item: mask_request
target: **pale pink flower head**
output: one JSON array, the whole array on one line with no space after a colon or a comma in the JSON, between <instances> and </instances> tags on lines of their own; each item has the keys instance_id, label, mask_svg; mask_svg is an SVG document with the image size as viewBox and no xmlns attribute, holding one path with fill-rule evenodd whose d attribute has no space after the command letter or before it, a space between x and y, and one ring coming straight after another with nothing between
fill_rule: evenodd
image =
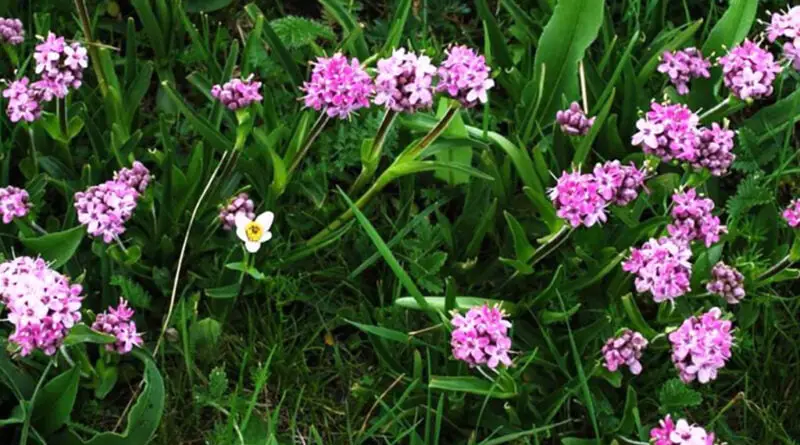
<instances>
[{"instance_id":1,"label":"pale pink flower head","mask_svg":"<svg viewBox=\"0 0 800 445\"><path fill-rule=\"evenodd\" d=\"M465 362L472 367L485 365L493 370L501 364L511 367L512 363L510 356L511 340L508 334L511 324L506 318L505 314L500 308L484 305L479 307L473 307L464 315L454 312L451 322L453 329L451 336L452 351L455 358Z\"/></svg>"},{"instance_id":2,"label":"pale pink flower head","mask_svg":"<svg viewBox=\"0 0 800 445\"><path fill-rule=\"evenodd\" d=\"M665 418L659 421L659 426L650 430L650 440L653 445L674 445L670 437L675 430L675 424L672 420L669 414Z\"/></svg>"},{"instance_id":3,"label":"pale pink flower head","mask_svg":"<svg viewBox=\"0 0 800 445\"><path fill-rule=\"evenodd\" d=\"M712 279L708 282L706 287L709 292L720 296L726 299L729 304L738 304L746 295L743 283L745 278L736 268L727 265L723 262L719 262L712 268Z\"/></svg>"},{"instance_id":4,"label":"pale pink flower head","mask_svg":"<svg viewBox=\"0 0 800 445\"><path fill-rule=\"evenodd\" d=\"M650 110L636 124L638 131L632 138L632 145L640 145L645 153L657 156L666 162L676 159L680 161L693 162L697 156L697 147L699 143L699 132L698 127L699 117L686 106L681 104L660 104L652 101Z\"/></svg>"},{"instance_id":5,"label":"pale pink flower head","mask_svg":"<svg viewBox=\"0 0 800 445\"><path fill-rule=\"evenodd\" d=\"M0 44L8 44L14 46L23 43L25 33L23 23L18 19L0 17Z\"/></svg>"},{"instance_id":6,"label":"pale pink flower head","mask_svg":"<svg viewBox=\"0 0 800 445\"><path fill-rule=\"evenodd\" d=\"M6 111L10 120L15 123L20 121L33 122L41 116L43 99L42 92L32 85L26 76L21 79L11 82L7 88L3 90L2 96L9 100Z\"/></svg>"},{"instance_id":7,"label":"pale pink flower head","mask_svg":"<svg viewBox=\"0 0 800 445\"><path fill-rule=\"evenodd\" d=\"M650 440L653 445L714 445L715 436L713 433L709 433L702 427L695 425L691 425L684 419L679 419L677 423L673 422L670 415L668 415L659 422L659 427L653 428L650 433Z\"/></svg>"},{"instance_id":8,"label":"pale pink flower head","mask_svg":"<svg viewBox=\"0 0 800 445\"><path fill-rule=\"evenodd\" d=\"M688 383L696 380L704 384L716 379L719 369L723 368L731 356L731 350L733 342L732 329L732 322L721 318L722 314L720 308L713 308L699 317L693 316L688 319L676 330L670 333L668 337L672 345L672 360L679 372L681 380Z\"/></svg>"},{"instance_id":9,"label":"pale pink flower head","mask_svg":"<svg viewBox=\"0 0 800 445\"><path fill-rule=\"evenodd\" d=\"M576 136L583 136L587 134L593 125L597 117L588 118L578 102L572 102L570 106L564 110L559 110L556 114L556 122L565 134Z\"/></svg>"},{"instance_id":10,"label":"pale pink flower head","mask_svg":"<svg viewBox=\"0 0 800 445\"><path fill-rule=\"evenodd\" d=\"M421 109L429 109L433 103L433 78L436 73L436 69L428 56L414 54L402 48L394 51L391 57L379 60L376 65L378 73L375 82L376 94L374 100L375 105L382 105L394 111L411 113Z\"/></svg>"},{"instance_id":11,"label":"pale pink flower head","mask_svg":"<svg viewBox=\"0 0 800 445\"><path fill-rule=\"evenodd\" d=\"M32 85L41 91L42 97L45 101L50 101L54 98L63 98L68 94L70 89L78 89L82 85L83 73L84 69L88 67L89 58L86 48L77 42L67 44L64 37L60 37L51 32L47 36L36 48L34 58L36 63L35 72L40 75L41 79Z\"/></svg>"},{"instance_id":12,"label":"pale pink flower head","mask_svg":"<svg viewBox=\"0 0 800 445\"><path fill-rule=\"evenodd\" d=\"M628 165L623 165L617 160L596 164L593 174L598 185L598 193L607 201L619 206L625 206L636 199L639 195L640 191L644 189L644 183L647 177L645 168L637 168L633 162Z\"/></svg>"},{"instance_id":13,"label":"pale pink flower head","mask_svg":"<svg viewBox=\"0 0 800 445\"><path fill-rule=\"evenodd\" d=\"M711 128L700 128L699 141L697 148L697 158L691 163L695 170L707 169L715 176L722 176L728 173L729 169L736 157L733 153L735 132L722 127L718 123L713 123Z\"/></svg>"},{"instance_id":14,"label":"pale pink flower head","mask_svg":"<svg viewBox=\"0 0 800 445\"><path fill-rule=\"evenodd\" d=\"M93 330L105 333L115 337L116 341L114 343L106 345L106 350L115 352L119 354L125 354L130 353L134 346L140 346L144 343L141 335L137 330L135 322L132 319L134 315L134 310L128 306L128 302L120 297L118 307L109 307L107 311L97 315L92 327Z\"/></svg>"},{"instance_id":15,"label":"pale pink flower head","mask_svg":"<svg viewBox=\"0 0 800 445\"><path fill-rule=\"evenodd\" d=\"M450 46L445 52L447 57L438 69L439 80L437 91L444 92L460 102L464 107L469 108L487 102L488 98L487 92L496 84L490 76L491 70L487 65L483 55L479 55L468 46Z\"/></svg>"},{"instance_id":16,"label":"pale pink flower head","mask_svg":"<svg viewBox=\"0 0 800 445\"><path fill-rule=\"evenodd\" d=\"M20 352L24 357L37 349L48 355L53 355L61 345L68 332L81 318L82 286L75 284L71 284L65 276L49 268L46 262L40 258L19 257L13 260L0 264L0 300L8 311L7 320L15 326L14 332L9 336L9 341L20 347Z\"/></svg>"},{"instance_id":17,"label":"pale pink flower head","mask_svg":"<svg viewBox=\"0 0 800 445\"><path fill-rule=\"evenodd\" d=\"M132 216L139 199L149 183L150 178L149 171L140 162L134 162L132 169L124 168L114 174L114 178L101 184L89 187L86 191L75 193L74 206L78 214L78 221L87 227L89 235L95 237L102 237L103 241L108 244L118 239L121 234L125 232L125 224Z\"/></svg>"},{"instance_id":18,"label":"pale pink flower head","mask_svg":"<svg viewBox=\"0 0 800 445\"><path fill-rule=\"evenodd\" d=\"M658 68L659 72L667 74L672 84L675 85L678 94L683 95L688 94L689 90L688 86L690 81L694 78L710 78L710 74L709 70L711 63L708 59L704 58L702 54L698 49L692 47L672 52L666 51L662 54L661 63Z\"/></svg>"},{"instance_id":19,"label":"pale pink flower head","mask_svg":"<svg viewBox=\"0 0 800 445\"><path fill-rule=\"evenodd\" d=\"M578 170L569 173L565 171L557 181L556 186L550 189L549 195L556 209L557 215L568 222L573 227L584 226L588 227L607 221L606 209L608 202L600 193L600 185L593 174L581 174Z\"/></svg>"},{"instance_id":20,"label":"pale pink flower head","mask_svg":"<svg viewBox=\"0 0 800 445\"><path fill-rule=\"evenodd\" d=\"M783 211L782 215L788 225L792 228L797 228L800 224L800 198L791 201L788 207Z\"/></svg>"},{"instance_id":21,"label":"pale pink flower head","mask_svg":"<svg viewBox=\"0 0 800 445\"><path fill-rule=\"evenodd\" d=\"M770 42L774 42L780 38L785 38L792 41L800 37L800 6L795 6L783 13L772 13L770 22L767 26L767 37Z\"/></svg>"},{"instance_id":22,"label":"pale pink flower head","mask_svg":"<svg viewBox=\"0 0 800 445\"><path fill-rule=\"evenodd\" d=\"M212 87L211 92L212 97L216 98L227 108L233 111L250 106L254 102L259 102L264 99L260 93L262 82L254 81L252 75L246 79L234 78L221 85L217 84Z\"/></svg>"},{"instance_id":23,"label":"pale pink flower head","mask_svg":"<svg viewBox=\"0 0 800 445\"><path fill-rule=\"evenodd\" d=\"M230 232L235 226L236 214L243 213L249 220L253 220L257 217L254 211L255 207L254 203L248 194L243 192L236 196L230 198L226 206L222 207L219 214L219 219L222 224L223 229Z\"/></svg>"},{"instance_id":24,"label":"pale pink flower head","mask_svg":"<svg viewBox=\"0 0 800 445\"><path fill-rule=\"evenodd\" d=\"M306 107L319 111L324 111L331 117L346 119L359 109L369 107L370 99L374 92L375 88L372 80L356 58L348 59L340 52L331 57L320 57L313 63L314 67L309 81L305 82L301 90L305 92L304 101Z\"/></svg>"},{"instance_id":25,"label":"pale pink flower head","mask_svg":"<svg viewBox=\"0 0 800 445\"><path fill-rule=\"evenodd\" d=\"M639 333L626 328L620 336L609 338L603 347L602 352L605 368L611 372L615 372L622 366L627 366L632 374L636 375L640 374L642 370L641 357L649 342Z\"/></svg>"},{"instance_id":26,"label":"pale pink flower head","mask_svg":"<svg viewBox=\"0 0 800 445\"><path fill-rule=\"evenodd\" d=\"M758 99L770 96L773 91L773 83L781 68L771 53L748 39L740 45L733 48L724 56L718 60L723 70L725 84L735 96L742 100Z\"/></svg>"},{"instance_id":27,"label":"pale pink flower head","mask_svg":"<svg viewBox=\"0 0 800 445\"><path fill-rule=\"evenodd\" d=\"M712 212L715 206L712 199L699 197L695 189L691 188L683 192L676 192L672 197L673 204L671 214L673 222L666 227L673 238L684 240L687 242L700 241L707 247L718 241L721 234L727 233L727 226L721 225L719 217L713 215Z\"/></svg>"},{"instance_id":28,"label":"pale pink flower head","mask_svg":"<svg viewBox=\"0 0 800 445\"><path fill-rule=\"evenodd\" d=\"M623 264L623 270L636 274L635 286L638 293L651 292L654 302L672 301L690 291L690 287L692 266L690 262L692 252L686 241L669 237L662 237L658 239L652 238L639 248L632 249L630 257Z\"/></svg>"},{"instance_id":29,"label":"pale pink flower head","mask_svg":"<svg viewBox=\"0 0 800 445\"><path fill-rule=\"evenodd\" d=\"M30 210L31 206L29 202L29 196L27 191L13 186L0 188L0 215L2 215L2 220L4 224L8 224L16 218L21 218L26 216Z\"/></svg>"}]
</instances>

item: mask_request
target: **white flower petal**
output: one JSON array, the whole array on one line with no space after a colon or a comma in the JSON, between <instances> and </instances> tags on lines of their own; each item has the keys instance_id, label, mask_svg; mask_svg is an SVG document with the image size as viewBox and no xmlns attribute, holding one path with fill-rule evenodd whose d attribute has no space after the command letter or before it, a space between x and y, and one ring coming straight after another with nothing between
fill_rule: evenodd
<instances>
[{"instance_id":1,"label":"white flower petal","mask_svg":"<svg viewBox=\"0 0 800 445\"><path fill-rule=\"evenodd\" d=\"M246 225L240 225L242 226L237 225L236 230L236 234L239 239L245 242L249 241L247 236L246 229Z\"/></svg>"},{"instance_id":2,"label":"white flower petal","mask_svg":"<svg viewBox=\"0 0 800 445\"><path fill-rule=\"evenodd\" d=\"M245 244L246 250L251 253L255 253L260 249L261 243L262 242L254 242L246 241Z\"/></svg>"},{"instance_id":3,"label":"white flower petal","mask_svg":"<svg viewBox=\"0 0 800 445\"><path fill-rule=\"evenodd\" d=\"M264 233L269 231L274 220L274 213L270 211L266 211L258 216L255 221L257 223L262 226Z\"/></svg>"},{"instance_id":4,"label":"white flower petal","mask_svg":"<svg viewBox=\"0 0 800 445\"><path fill-rule=\"evenodd\" d=\"M247 224L251 222L251 220L246 216L245 212L237 212L235 215L235 225L237 228L244 228Z\"/></svg>"}]
</instances>

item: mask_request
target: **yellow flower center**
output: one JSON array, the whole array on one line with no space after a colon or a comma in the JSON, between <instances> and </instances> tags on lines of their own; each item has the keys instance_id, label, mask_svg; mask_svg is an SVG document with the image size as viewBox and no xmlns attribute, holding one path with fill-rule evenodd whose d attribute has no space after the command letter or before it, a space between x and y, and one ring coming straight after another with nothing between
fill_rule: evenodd
<instances>
[{"instance_id":1,"label":"yellow flower center","mask_svg":"<svg viewBox=\"0 0 800 445\"><path fill-rule=\"evenodd\" d=\"M263 235L264 231L262 226L254 221L250 221L245 228L245 232L247 239L251 242L256 242L260 241Z\"/></svg>"}]
</instances>

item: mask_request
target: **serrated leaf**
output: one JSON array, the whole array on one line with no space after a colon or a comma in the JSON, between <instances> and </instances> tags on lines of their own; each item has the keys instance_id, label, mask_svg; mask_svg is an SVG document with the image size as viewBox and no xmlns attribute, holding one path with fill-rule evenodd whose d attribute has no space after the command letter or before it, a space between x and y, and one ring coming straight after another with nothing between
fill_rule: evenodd
<instances>
[{"instance_id":1,"label":"serrated leaf","mask_svg":"<svg viewBox=\"0 0 800 445\"><path fill-rule=\"evenodd\" d=\"M702 403L702 395L685 384L679 379L671 379L664 384L659 392L660 409L666 413L674 412L682 409L697 406Z\"/></svg>"},{"instance_id":2,"label":"serrated leaf","mask_svg":"<svg viewBox=\"0 0 800 445\"><path fill-rule=\"evenodd\" d=\"M150 309L152 300L152 296L140 285L129 277L118 275L111 277L110 284L119 287L122 295L133 307L141 309Z\"/></svg>"},{"instance_id":3,"label":"serrated leaf","mask_svg":"<svg viewBox=\"0 0 800 445\"><path fill-rule=\"evenodd\" d=\"M726 206L729 216L732 221L736 221L745 212L757 206L771 202L773 198L773 194L769 188L765 186L763 179L758 175L754 175L748 177L739 184L736 194L727 201Z\"/></svg>"},{"instance_id":4,"label":"serrated leaf","mask_svg":"<svg viewBox=\"0 0 800 445\"><path fill-rule=\"evenodd\" d=\"M274 20L270 21L270 25L283 43L288 48L297 48L308 45L314 42L318 39L335 40L335 35L332 29L328 26L317 21L290 15Z\"/></svg>"}]
</instances>

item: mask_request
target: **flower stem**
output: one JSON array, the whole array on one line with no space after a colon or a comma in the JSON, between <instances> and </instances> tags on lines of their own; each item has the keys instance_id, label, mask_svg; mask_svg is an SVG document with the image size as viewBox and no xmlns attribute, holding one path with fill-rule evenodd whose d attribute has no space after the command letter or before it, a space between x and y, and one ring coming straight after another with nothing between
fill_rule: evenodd
<instances>
[{"instance_id":1,"label":"flower stem","mask_svg":"<svg viewBox=\"0 0 800 445\"><path fill-rule=\"evenodd\" d=\"M103 97L106 97L108 93L108 83L100 61L100 56L98 51L99 47L95 43L92 34L91 23L86 5L84 0L74 0L84 35L86 40L89 44L87 49L92 60L92 66L98 81Z\"/></svg>"},{"instance_id":2,"label":"flower stem","mask_svg":"<svg viewBox=\"0 0 800 445\"><path fill-rule=\"evenodd\" d=\"M582 60L579 64L579 71L581 86L581 90L583 105L583 109L584 113L588 114L589 112L587 93L586 84L584 64Z\"/></svg>"},{"instance_id":3,"label":"flower stem","mask_svg":"<svg viewBox=\"0 0 800 445\"><path fill-rule=\"evenodd\" d=\"M791 258L791 254L787 254L787 255L769 269L760 275L757 279L757 281L764 281L776 275L787 268L794 263L793 259Z\"/></svg>"},{"instance_id":4,"label":"flower stem","mask_svg":"<svg viewBox=\"0 0 800 445\"><path fill-rule=\"evenodd\" d=\"M362 155L362 168L361 172L356 180L349 190L348 194L354 194L358 192L372 180L376 172L386 137L397 116L397 112L391 110L387 110L383 120L378 130L374 139L369 153Z\"/></svg>"},{"instance_id":5,"label":"flower stem","mask_svg":"<svg viewBox=\"0 0 800 445\"><path fill-rule=\"evenodd\" d=\"M307 154L314 142L330 120L330 117L326 115L320 117L312 128L309 136L301 148L293 157L290 167L287 172L287 177L290 178L293 173L299 166L302 161ZM287 179L288 184L289 179Z\"/></svg>"},{"instance_id":6,"label":"flower stem","mask_svg":"<svg viewBox=\"0 0 800 445\"><path fill-rule=\"evenodd\" d=\"M701 121L718 111L726 106L730 103L731 98L729 95L728 97L710 109L702 113L699 117Z\"/></svg>"},{"instance_id":7,"label":"flower stem","mask_svg":"<svg viewBox=\"0 0 800 445\"><path fill-rule=\"evenodd\" d=\"M713 426L718 419L728 410L740 400L744 399L745 395L740 391L736 396L727 403L716 415L708 424L709 428Z\"/></svg>"}]
</instances>

